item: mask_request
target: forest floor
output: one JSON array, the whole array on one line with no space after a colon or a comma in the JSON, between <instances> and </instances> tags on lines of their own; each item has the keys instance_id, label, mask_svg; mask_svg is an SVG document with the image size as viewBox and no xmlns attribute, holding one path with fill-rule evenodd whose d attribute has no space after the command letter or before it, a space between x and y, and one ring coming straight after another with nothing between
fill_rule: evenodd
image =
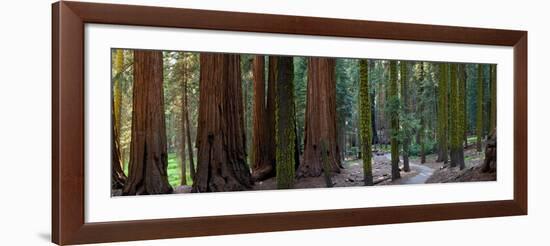
<instances>
[{"instance_id":1,"label":"forest floor","mask_svg":"<svg viewBox=\"0 0 550 246\"><path fill-rule=\"evenodd\" d=\"M457 167L452 167L448 164L436 161L437 154L426 155L426 163L421 164L419 157L411 157L409 163L411 171L407 172L403 172L403 162L400 160L401 179L395 180L391 180L391 155L386 152L377 152L373 153L373 178L375 185L417 184L430 183L464 182L479 181L492 181L496 180L496 173L482 173L481 169L483 162L484 153L478 153L475 148L469 147L464 151L466 168L462 171ZM348 160L343 163L344 168L338 173L332 175L332 182L335 187L340 187L363 186L363 170L361 158L354 160ZM325 188L326 184L324 176L309 178L303 178L295 180L294 188L298 189L311 188ZM276 189L276 182L275 178L271 178L264 181L256 182L253 188L255 190L269 190Z\"/></svg>"},{"instance_id":2,"label":"forest floor","mask_svg":"<svg viewBox=\"0 0 550 246\"><path fill-rule=\"evenodd\" d=\"M449 163L445 164L441 162L436 162L436 155L427 156L427 163L424 165L430 165L438 169L433 174L425 183L438 183L461 182L491 181L496 181L497 172L489 173L483 173L481 170L483 166L484 158L484 152L477 152L474 145L470 145L464 151L466 169L461 170L457 167L450 167Z\"/></svg>"},{"instance_id":3,"label":"forest floor","mask_svg":"<svg viewBox=\"0 0 550 246\"><path fill-rule=\"evenodd\" d=\"M475 150L475 146L469 146L464 152L466 168L462 171L457 167L450 167L449 163L436 162L437 154L426 155L426 163L420 164L420 157L410 157L410 172L403 172L403 162L400 160L401 179L391 180L391 154L385 151L374 151L373 156L373 178L375 185L419 184L430 183L464 182L481 181L496 181L496 173L483 173L481 170L483 164L484 152L479 153ZM331 179L334 187L344 187L363 186L363 168L361 159L347 160L343 163L343 167L339 173L333 174ZM317 177L303 178L295 180L294 189L317 188L327 188L325 179L323 175ZM263 181L256 182L252 188L254 190L277 190L276 181L274 177ZM191 192L191 186L174 186L174 193L187 193ZM113 195L120 195L120 190L114 190Z\"/></svg>"},{"instance_id":4,"label":"forest floor","mask_svg":"<svg viewBox=\"0 0 550 246\"><path fill-rule=\"evenodd\" d=\"M424 183L431 175L435 169L431 167L410 162L411 172L406 172L402 171L404 163L400 162L401 175L401 179L392 182L391 177L391 159L389 153L381 152L375 152L373 155L373 180L376 185L407 184ZM331 179L334 187L341 187L364 186L363 168L361 159L348 160L343 163L344 168L339 171L341 173L333 174ZM327 188L324 176L322 175L318 177L314 177L295 179L294 189L313 188ZM275 178L271 178L264 181L256 182L253 188L255 190L269 190L276 189L276 182Z\"/></svg>"}]
</instances>

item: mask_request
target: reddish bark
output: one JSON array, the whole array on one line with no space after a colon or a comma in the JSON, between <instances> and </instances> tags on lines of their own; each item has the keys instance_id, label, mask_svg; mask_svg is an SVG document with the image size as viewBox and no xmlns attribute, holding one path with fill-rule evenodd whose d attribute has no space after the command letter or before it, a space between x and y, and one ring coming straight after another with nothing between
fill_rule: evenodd
<instances>
[{"instance_id":1,"label":"reddish bark","mask_svg":"<svg viewBox=\"0 0 550 246\"><path fill-rule=\"evenodd\" d=\"M271 177L275 175L275 162L272 156L273 151L270 145L271 136L269 136L271 128L271 124L268 124L269 116L266 105L266 101L264 69L264 56L259 55L254 57L253 66L254 92L253 115L253 128L252 151L252 176L254 180L263 180Z\"/></svg>"},{"instance_id":2,"label":"reddish bark","mask_svg":"<svg viewBox=\"0 0 550 246\"><path fill-rule=\"evenodd\" d=\"M326 145L326 156L331 172L339 172L341 167L339 147L337 140L336 109L335 60L330 58L309 58L308 67L307 102L306 108L305 127L304 160L299 166L297 172L297 177L315 177L320 176L323 170L323 164L322 145Z\"/></svg>"},{"instance_id":3,"label":"reddish bark","mask_svg":"<svg viewBox=\"0 0 550 246\"><path fill-rule=\"evenodd\" d=\"M204 53L200 55L200 90L199 123L197 139L198 147L198 155L197 172L194 178L193 187L193 192L233 191L250 189L252 184L250 172L246 162L244 122L240 67L240 55Z\"/></svg>"},{"instance_id":4,"label":"reddish bark","mask_svg":"<svg viewBox=\"0 0 550 246\"><path fill-rule=\"evenodd\" d=\"M164 108L163 81L163 61L162 52L156 51L142 51L136 50L134 53L134 77L133 100L132 125L132 140L130 150L129 177L123 191L123 195L139 195L172 193L172 188L168 182L167 171L167 149Z\"/></svg>"}]
</instances>

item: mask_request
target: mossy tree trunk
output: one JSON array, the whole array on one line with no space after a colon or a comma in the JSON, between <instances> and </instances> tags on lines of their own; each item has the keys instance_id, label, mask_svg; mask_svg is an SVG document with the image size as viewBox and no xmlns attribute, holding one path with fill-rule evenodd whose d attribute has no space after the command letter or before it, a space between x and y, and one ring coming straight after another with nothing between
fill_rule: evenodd
<instances>
[{"instance_id":1,"label":"mossy tree trunk","mask_svg":"<svg viewBox=\"0 0 550 246\"><path fill-rule=\"evenodd\" d=\"M168 160L164 107L163 80L163 56L161 51L154 51L136 50L134 53L134 75L133 100L132 123L129 171L128 180L123 189L123 195L136 195L159 194L172 193L172 188L168 182L167 169Z\"/></svg>"},{"instance_id":2,"label":"mossy tree trunk","mask_svg":"<svg viewBox=\"0 0 550 246\"><path fill-rule=\"evenodd\" d=\"M322 175L323 167L321 145L324 141L327 145L327 156L331 172L340 172L341 163L340 152L337 140L336 111L336 99L335 60L331 58L326 58L310 57L308 64L307 103L306 107L305 126L304 160L299 166L297 172L297 177L316 177Z\"/></svg>"},{"instance_id":3,"label":"mossy tree trunk","mask_svg":"<svg viewBox=\"0 0 550 246\"><path fill-rule=\"evenodd\" d=\"M459 121L458 110L458 94L457 65L453 63L454 64L450 64L450 81L449 85L450 89L449 104L449 131L450 149L450 153L451 161L450 163L451 167L455 167L458 163L458 135L459 137L458 130Z\"/></svg>"},{"instance_id":4,"label":"mossy tree trunk","mask_svg":"<svg viewBox=\"0 0 550 246\"><path fill-rule=\"evenodd\" d=\"M462 99L466 97L466 71L465 64L457 64L457 82L458 94L456 99L457 101L457 107L456 140L456 146L457 164L461 170L465 168L464 153L464 149L463 142L465 134L466 124L465 117L466 119L465 101Z\"/></svg>"},{"instance_id":5,"label":"mossy tree trunk","mask_svg":"<svg viewBox=\"0 0 550 246\"><path fill-rule=\"evenodd\" d=\"M391 134L390 138L391 148L391 164L392 180L400 179L399 161L400 163L399 156L399 108L398 83L397 61L393 60L390 62L389 91L388 89L389 97L389 103Z\"/></svg>"},{"instance_id":6,"label":"mossy tree trunk","mask_svg":"<svg viewBox=\"0 0 550 246\"><path fill-rule=\"evenodd\" d=\"M464 94L463 101L462 103L464 112L463 123L463 140L464 148L468 148L468 133L469 129L468 125L468 97L467 76L467 65L463 64L461 69L463 70L463 75L462 75L464 78L461 85L463 88Z\"/></svg>"},{"instance_id":7,"label":"mossy tree trunk","mask_svg":"<svg viewBox=\"0 0 550 246\"><path fill-rule=\"evenodd\" d=\"M226 54L202 53L200 57L200 98L198 132L197 138L198 146L198 153L197 172L194 179L192 192L210 192L248 190L252 187L252 181L248 165L246 163L244 122L240 62L240 55Z\"/></svg>"},{"instance_id":8,"label":"mossy tree trunk","mask_svg":"<svg viewBox=\"0 0 550 246\"><path fill-rule=\"evenodd\" d=\"M294 91L294 71L293 57L278 57L277 73L276 100L276 171L277 189L288 189L293 187L295 175L295 145L296 135L295 114Z\"/></svg>"},{"instance_id":9,"label":"mossy tree trunk","mask_svg":"<svg viewBox=\"0 0 550 246\"><path fill-rule=\"evenodd\" d=\"M372 162L372 134L373 128L371 123L372 119L371 117L372 113L371 101L369 88L368 73L369 68L367 60L363 59L360 62L360 75L359 98L359 121L362 152L362 156L364 177L364 184L368 186L373 185Z\"/></svg>"},{"instance_id":10,"label":"mossy tree trunk","mask_svg":"<svg viewBox=\"0 0 550 246\"><path fill-rule=\"evenodd\" d=\"M483 126L483 65L478 63L477 68L477 87L476 110L476 129L477 137L476 148L478 152L482 152L482 148Z\"/></svg>"},{"instance_id":11,"label":"mossy tree trunk","mask_svg":"<svg viewBox=\"0 0 550 246\"><path fill-rule=\"evenodd\" d=\"M186 175L187 177L186 162L186 152L185 154L186 146L186 124L185 120L186 108L186 98L185 100L187 77L187 72L186 65L184 61L184 55L182 52L182 56L178 60L178 64L181 69L181 94L182 92L181 101L181 114L179 146L180 147L179 151L180 151L179 155L181 163L181 178L180 185L187 185L187 180Z\"/></svg>"},{"instance_id":12,"label":"mossy tree trunk","mask_svg":"<svg viewBox=\"0 0 550 246\"><path fill-rule=\"evenodd\" d=\"M117 49L115 53L115 76L113 86L113 101L111 105L111 117L112 119L111 132L111 185L112 189L120 189L124 187L127 178L123 170L123 158L121 154L121 148L119 135L121 130L121 111L122 89L121 76L123 68L124 53L122 49Z\"/></svg>"},{"instance_id":13,"label":"mossy tree trunk","mask_svg":"<svg viewBox=\"0 0 550 246\"><path fill-rule=\"evenodd\" d=\"M403 111L404 114L407 115L410 113L410 103L409 96L410 90L409 92L408 61L400 61L400 67L401 89L401 95ZM402 147L403 165L403 169L406 173L410 171L409 160L409 151L411 138L410 137L411 132L408 128L403 137Z\"/></svg>"},{"instance_id":14,"label":"mossy tree trunk","mask_svg":"<svg viewBox=\"0 0 550 246\"><path fill-rule=\"evenodd\" d=\"M447 142L448 120L448 89L447 85L448 81L448 63L439 63L439 74L438 97L438 127L437 131L439 148L437 161L447 163L448 159L448 147Z\"/></svg>"}]
</instances>

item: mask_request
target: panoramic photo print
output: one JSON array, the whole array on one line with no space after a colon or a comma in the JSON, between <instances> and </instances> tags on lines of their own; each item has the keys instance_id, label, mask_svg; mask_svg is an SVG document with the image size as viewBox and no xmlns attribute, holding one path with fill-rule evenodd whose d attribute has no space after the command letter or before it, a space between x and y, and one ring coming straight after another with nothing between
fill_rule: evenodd
<instances>
[{"instance_id":1,"label":"panoramic photo print","mask_svg":"<svg viewBox=\"0 0 550 246\"><path fill-rule=\"evenodd\" d=\"M399 185L496 181L497 173L496 155L497 64L291 56L121 49L111 49L111 196L122 196L264 190Z\"/></svg>"}]
</instances>

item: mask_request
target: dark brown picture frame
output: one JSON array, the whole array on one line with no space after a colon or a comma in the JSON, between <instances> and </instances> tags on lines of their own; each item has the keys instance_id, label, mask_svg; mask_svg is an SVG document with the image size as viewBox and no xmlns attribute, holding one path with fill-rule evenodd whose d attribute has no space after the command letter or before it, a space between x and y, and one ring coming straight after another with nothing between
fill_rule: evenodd
<instances>
[{"instance_id":1,"label":"dark brown picture frame","mask_svg":"<svg viewBox=\"0 0 550 246\"><path fill-rule=\"evenodd\" d=\"M519 215L527 215L527 31L519 31L368 21L228 12L157 7L71 2L62 1L53 4L52 9L52 241L59 245L137 240L292 230L399 223ZM514 49L514 187L513 200L364 208L220 216L93 223L84 223L84 125L85 120L84 89L84 28L85 23L117 24L124 25L274 33L381 39L508 46Z\"/></svg>"}]
</instances>

